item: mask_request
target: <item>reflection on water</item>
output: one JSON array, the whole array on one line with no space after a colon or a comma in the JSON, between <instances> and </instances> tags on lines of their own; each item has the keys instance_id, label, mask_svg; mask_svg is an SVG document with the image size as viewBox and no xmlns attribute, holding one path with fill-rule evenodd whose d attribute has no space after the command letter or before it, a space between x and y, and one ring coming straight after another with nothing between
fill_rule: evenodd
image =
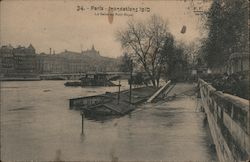
<instances>
[{"instance_id":1,"label":"reflection on water","mask_svg":"<svg viewBox=\"0 0 250 162\"><path fill-rule=\"evenodd\" d=\"M121 116L98 116L94 115L96 116L91 116L85 117L87 120L92 121L103 123L109 121L114 120L112 119L123 117Z\"/></svg>"},{"instance_id":2,"label":"reflection on water","mask_svg":"<svg viewBox=\"0 0 250 162\"><path fill-rule=\"evenodd\" d=\"M143 105L138 109L130 114L122 117L99 121L84 119L84 135L81 135L81 116L79 111L69 110L69 98L115 91L117 91L119 87L98 87L92 88L88 87L84 88L76 87L64 87L64 81L27 81L25 82L1 82L1 155L3 161L12 160L37 160L41 161L62 160L71 161L90 160L129 161L148 160L146 161L159 160L163 160L186 161L190 160L207 161L216 160L215 155L210 148L211 142L207 128L203 126L203 121L204 117L202 113L193 113L193 109L185 107L185 102L193 102L190 98L185 98L179 102L164 103L156 106L150 105ZM176 110L176 105L180 104L180 109ZM122 86L125 90L128 86ZM126 80L123 85L127 84Z\"/></svg>"}]
</instances>

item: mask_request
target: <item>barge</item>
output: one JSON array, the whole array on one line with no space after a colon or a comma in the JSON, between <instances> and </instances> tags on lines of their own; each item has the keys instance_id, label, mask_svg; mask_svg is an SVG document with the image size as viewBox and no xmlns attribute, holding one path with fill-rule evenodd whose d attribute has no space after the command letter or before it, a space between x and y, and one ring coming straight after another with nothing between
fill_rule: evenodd
<instances>
[{"instance_id":1,"label":"barge","mask_svg":"<svg viewBox=\"0 0 250 162\"><path fill-rule=\"evenodd\" d=\"M125 115L132 111L136 109L136 106L147 101L148 102L152 102L158 98L162 98L163 97L171 90L173 86L172 87L169 80L167 83L160 88L150 87L133 88L132 93L129 93L132 91L127 90L115 92L113 93L107 92L104 94L75 98L69 99L69 108L75 110L79 110L83 112L87 118L91 118L97 120L105 118L108 119Z\"/></svg>"},{"instance_id":2,"label":"barge","mask_svg":"<svg viewBox=\"0 0 250 162\"><path fill-rule=\"evenodd\" d=\"M134 110L138 104L142 103L147 101L148 98L154 94L157 90L156 88L152 87L144 87L140 88L137 88L133 89L132 97L130 101L129 96L129 91L127 90L113 93L107 92L105 94L90 96L75 98L69 99L69 108L73 110L80 110L84 112L85 116L90 118L94 118L102 116L102 117L121 116L125 115Z\"/></svg>"},{"instance_id":3,"label":"barge","mask_svg":"<svg viewBox=\"0 0 250 162\"><path fill-rule=\"evenodd\" d=\"M135 109L135 105L131 104L126 100L122 100L118 101L117 98L118 93L114 93L106 92L105 94L90 96L71 99L70 100L70 109L79 110L84 111L85 115L90 117L99 116L118 116L123 115ZM121 92L121 95L125 95L124 92Z\"/></svg>"},{"instance_id":4,"label":"barge","mask_svg":"<svg viewBox=\"0 0 250 162\"><path fill-rule=\"evenodd\" d=\"M107 78L107 74L87 74L81 78L80 77L80 81L68 82L67 82L63 85L68 86L72 86L76 87L81 86L81 87L88 86L117 86L108 79Z\"/></svg>"}]
</instances>

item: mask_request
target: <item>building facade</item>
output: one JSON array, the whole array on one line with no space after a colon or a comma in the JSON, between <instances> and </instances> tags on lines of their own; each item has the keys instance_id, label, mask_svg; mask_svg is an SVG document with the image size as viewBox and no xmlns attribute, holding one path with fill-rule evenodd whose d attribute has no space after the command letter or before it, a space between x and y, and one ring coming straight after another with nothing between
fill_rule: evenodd
<instances>
[{"instance_id":1,"label":"building facade","mask_svg":"<svg viewBox=\"0 0 250 162\"><path fill-rule=\"evenodd\" d=\"M38 55L38 61L37 65L39 73L44 74L55 74L62 73L60 74L71 73L76 73L97 72L103 72L114 71L118 71L119 67L118 69L119 64L117 60L118 59L104 57L100 55L99 51L96 50L94 46L91 47L93 48L83 51L79 52L75 52L66 50L60 53L56 54L45 54L43 53Z\"/></svg>"},{"instance_id":2,"label":"building facade","mask_svg":"<svg viewBox=\"0 0 250 162\"><path fill-rule=\"evenodd\" d=\"M6 46L2 46L0 49L0 65L1 77L16 78L32 78L37 77L37 67L36 69L37 61L34 47L30 44L27 48L25 47L19 46L16 48L14 48L10 45Z\"/></svg>"},{"instance_id":3,"label":"building facade","mask_svg":"<svg viewBox=\"0 0 250 162\"><path fill-rule=\"evenodd\" d=\"M119 63L116 59L112 58L104 57L100 55L99 51L97 51L93 45L91 49L79 52L75 52L66 50L63 52L56 54L48 54L42 53L37 55L35 49L31 44L27 47L19 46L15 48L10 45L6 46L2 46L0 49L0 78L31 78L38 77L39 74L66 74L75 73L98 72L103 72L118 71Z\"/></svg>"},{"instance_id":4,"label":"building facade","mask_svg":"<svg viewBox=\"0 0 250 162\"><path fill-rule=\"evenodd\" d=\"M0 49L0 75L1 75L0 77L4 77L4 76L14 72L14 63L13 48L10 44L9 46L2 46Z\"/></svg>"},{"instance_id":5,"label":"building facade","mask_svg":"<svg viewBox=\"0 0 250 162\"><path fill-rule=\"evenodd\" d=\"M228 63L229 67L228 68L228 73L231 74L236 73L240 73L238 72L245 73L243 72L249 73L249 53L245 52L240 52L242 53L234 53L230 55Z\"/></svg>"},{"instance_id":6,"label":"building facade","mask_svg":"<svg viewBox=\"0 0 250 162\"><path fill-rule=\"evenodd\" d=\"M57 74L64 73L68 73L68 64L67 59L64 58L55 54L52 55L44 54L45 53L38 55L37 62L37 68L39 73L42 74L50 74L52 73Z\"/></svg>"}]
</instances>

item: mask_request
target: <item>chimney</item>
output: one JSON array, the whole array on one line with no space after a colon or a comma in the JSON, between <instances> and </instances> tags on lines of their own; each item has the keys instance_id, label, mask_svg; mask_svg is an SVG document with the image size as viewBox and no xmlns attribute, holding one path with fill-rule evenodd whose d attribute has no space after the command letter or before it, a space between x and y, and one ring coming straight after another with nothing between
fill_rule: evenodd
<instances>
[{"instance_id":1,"label":"chimney","mask_svg":"<svg viewBox=\"0 0 250 162\"><path fill-rule=\"evenodd\" d=\"M50 49L50 53L48 54L51 54L51 47Z\"/></svg>"}]
</instances>

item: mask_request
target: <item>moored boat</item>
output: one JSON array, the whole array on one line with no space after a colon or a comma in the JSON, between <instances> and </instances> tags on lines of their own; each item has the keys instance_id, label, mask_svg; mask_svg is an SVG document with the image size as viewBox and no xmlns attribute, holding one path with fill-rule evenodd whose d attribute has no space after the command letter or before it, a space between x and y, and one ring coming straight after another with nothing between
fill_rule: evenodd
<instances>
[{"instance_id":1,"label":"moored boat","mask_svg":"<svg viewBox=\"0 0 250 162\"><path fill-rule=\"evenodd\" d=\"M68 82L67 82L63 85L68 86L83 86L81 87L88 86L117 86L108 79L107 78L107 74L86 74L84 77L80 78L80 81Z\"/></svg>"}]
</instances>

